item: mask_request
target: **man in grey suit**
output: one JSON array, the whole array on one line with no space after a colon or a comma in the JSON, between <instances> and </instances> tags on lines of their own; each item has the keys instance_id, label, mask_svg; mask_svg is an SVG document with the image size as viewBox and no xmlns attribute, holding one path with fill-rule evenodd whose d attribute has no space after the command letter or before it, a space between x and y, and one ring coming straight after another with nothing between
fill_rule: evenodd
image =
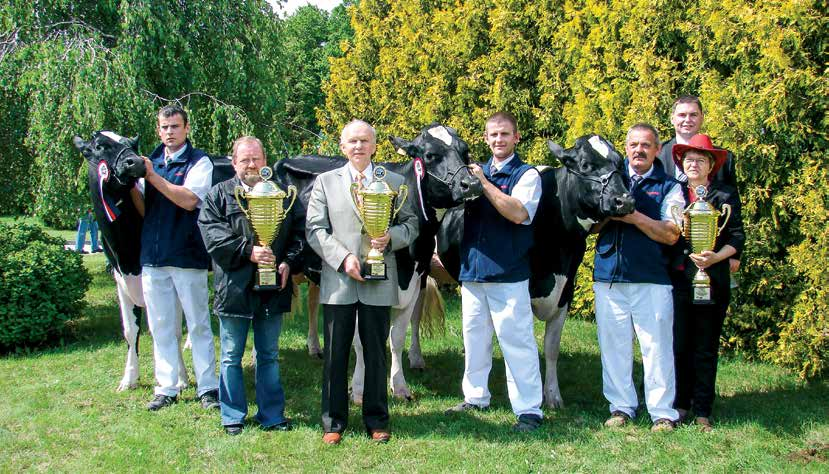
<instances>
[{"instance_id":1,"label":"man in grey suit","mask_svg":"<svg viewBox=\"0 0 829 474\"><path fill-rule=\"evenodd\" d=\"M366 187L374 170L371 158L377 147L375 130L365 121L355 120L344 126L339 147L350 162L344 167L324 173L317 177L309 200L306 222L307 241L323 260L320 291L324 320L324 363L322 405L323 441L328 444L339 444L348 419L348 390L347 373L352 342L356 324L365 352L366 377L362 410L364 423L372 439L379 442L386 442L390 439L386 373L385 345L389 334L390 307L398 303L398 282L395 255L391 252L406 247L416 238L418 230L417 218L408 202L403 206L396 220L383 237L371 240L362 230L363 226L351 196L351 184L357 182ZM388 279L366 281L361 275L361 263L370 247L384 252ZM388 171L385 180L396 192L404 181L402 176Z\"/></svg>"}]
</instances>

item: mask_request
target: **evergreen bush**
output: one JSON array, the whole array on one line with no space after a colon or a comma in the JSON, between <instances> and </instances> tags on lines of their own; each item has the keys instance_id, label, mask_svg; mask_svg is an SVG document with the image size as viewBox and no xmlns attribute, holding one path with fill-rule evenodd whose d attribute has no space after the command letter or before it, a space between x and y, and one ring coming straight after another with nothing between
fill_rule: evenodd
<instances>
[{"instance_id":1,"label":"evergreen bush","mask_svg":"<svg viewBox=\"0 0 829 474\"><path fill-rule=\"evenodd\" d=\"M78 317L83 309L83 299L91 278L83 265L79 254L64 249L62 239L48 236L40 227L28 224L0 224L0 235L4 236L0 248L0 350L5 351L39 345L62 332L65 322Z\"/></svg>"}]
</instances>

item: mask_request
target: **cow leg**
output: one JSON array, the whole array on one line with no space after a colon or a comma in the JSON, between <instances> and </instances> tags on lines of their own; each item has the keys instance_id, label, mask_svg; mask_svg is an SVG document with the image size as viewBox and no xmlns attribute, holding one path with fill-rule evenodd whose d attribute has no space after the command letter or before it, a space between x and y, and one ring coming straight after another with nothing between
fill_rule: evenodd
<instances>
[{"instance_id":1,"label":"cow leg","mask_svg":"<svg viewBox=\"0 0 829 474\"><path fill-rule=\"evenodd\" d=\"M122 322L123 336L127 344L127 352L124 373L116 391L121 391L136 389L139 375L138 360L138 340L140 328L139 324L141 312L141 308L133 303L128 290L124 281L117 273L115 277L119 302L119 306Z\"/></svg>"},{"instance_id":2,"label":"cow leg","mask_svg":"<svg viewBox=\"0 0 829 474\"><path fill-rule=\"evenodd\" d=\"M309 355L321 359L324 357L320 346L318 330L318 312L320 287L309 280L307 300L308 306L308 333L306 343Z\"/></svg>"},{"instance_id":3,"label":"cow leg","mask_svg":"<svg viewBox=\"0 0 829 474\"><path fill-rule=\"evenodd\" d=\"M353 341L353 345L356 357L354 370L351 385L351 396L352 402L356 405L362 405L363 400L365 376L365 366L363 352L363 347L359 335L359 331L355 331ZM359 318L359 313L357 317Z\"/></svg>"},{"instance_id":4,"label":"cow leg","mask_svg":"<svg viewBox=\"0 0 829 474\"><path fill-rule=\"evenodd\" d=\"M424 291L421 291L417 298L412 312L411 319L412 332L411 335L411 343L408 354L408 357L411 369L422 370L426 367L422 352L420 341L420 324L422 316L423 302L426 292L430 290L428 288Z\"/></svg>"},{"instance_id":5,"label":"cow leg","mask_svg":"<svg viewBox=\"0 0 829 474\"><path fill-rule=\"evenodd\" d=\"M183 356L183 349L190 349L191 347L189 333L188 335L183 348L181 343L183 332L182 328L183 314L182 308L180 303L177 299L176 316L176 320L175 327L177 331L177 338L179 350L178 352L179 362L179 368L178 383L176 384L180 391L188 387L189 383L187 371Z\"/></svg>"},{"instance_id":6,"label":"cow leg","mask_svg":"<svg viewBox=\"0 0 829 474\"><path fill-rule=\"evenodd\" d=\"M391 359L390 382L392 389L392 395L397 398L405 399L411 401L413 397L405 379L403 371L402 355L405 344L407 329L413 313L416 309L419 298L419 287L416 288L414 297L409 299L408 304L403 307L393 307L391 311L390 344Z\"/></svg>"},{"instance_id":7,"label":"cow leg","mask_svg":"<svg viewBox=\"0 0 829 474\"><path fill-rule=\"evenodd\" d=\"M544 353L546 366L544 390L544 401L547 407L552 409L563 408L563 400L561 396L557 372L557 366L560 349L561 336L569 305L562 308L557 308L556 313L552 319L546 321L544 344Z\"/></svg>"}]
</instances>

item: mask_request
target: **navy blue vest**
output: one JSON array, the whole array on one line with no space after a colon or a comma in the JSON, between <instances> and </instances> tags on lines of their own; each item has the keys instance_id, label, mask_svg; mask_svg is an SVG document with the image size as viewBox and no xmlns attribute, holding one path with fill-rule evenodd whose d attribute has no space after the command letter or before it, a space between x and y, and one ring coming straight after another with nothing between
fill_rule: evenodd
<instances>
[{"instance_id":1,"label":"navy blue vest","mask_svg":"<svg viewBox=\"0 0 829 474\"><path fill-rule=\"evenodd\" d=\"M634 225L610 220L602 229L597 239L593 275L594 281L636 283L671 284L668 269L669 260L666 246L651 239ZM655 163L652 174L643 180L631 191L634 198L636 210L655 220L661 220L661 206L667 194L678 182L672 178L668 177L661 166ZM628 162L625 160L625 171Z\"/></svg>"},{"instance_id":2,"label":"navy blue vest","mask_svg":"<svg viewBox=\"0 0 829 474\"><path fill-rule=\"evenodd\" d=\"M527 280L530 275L528 252L533 242L533 230L531 225L514 224L500 214L490 201L483 195L466 204L464 214L464 232L461 247L461 265L459 281L488 282L516 282ZM523 163L516 153L513 159L494 175L490 175L492 159L483 167L485 177L506 194L511 194L514 187L525 172L533 167Z\"/></svg>"},{"instance_id":3,"label":"navy blue vest","mask_svg":"<svg viewBox=\"0 0 829 474\"><path fill-rule=\"evenodd\" d=\"M181 268L208 269L209 259L197 223L199 209L188 211L174 204L149 183L145 181L145 214L141 240L141 253L140 262L142 266L171 266ZM201 150L193 148L188 139L187 149L176 159L164 165L164 145L159 145L150 156L155 172L170 183L177 185L182 185L188 172L206 154Z\"/></svg>"}]
</instances>

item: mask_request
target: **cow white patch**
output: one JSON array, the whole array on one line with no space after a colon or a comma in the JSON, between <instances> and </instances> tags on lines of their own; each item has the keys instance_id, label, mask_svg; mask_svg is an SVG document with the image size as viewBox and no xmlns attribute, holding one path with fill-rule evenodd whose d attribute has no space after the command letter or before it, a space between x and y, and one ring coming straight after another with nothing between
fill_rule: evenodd
<instances>
[{"instance_id":1,"label":"cow white patch","mask_svg":"<svg viewBox=\"0 0 829 474\"><path fill-rule=\"evenodd\" d=\"M101 134L104 135L117 142L122 143L122 141L125 138L111 131L102 131Z\"/></svg>"},{"instance_id":2,"label":"cow white patch","mask_svg":"<svg viewBox=\"0 0 829 474\"><path fill-rule=\"evenodd\" d=\"M539 173L539 174L547 172L554 169L556 169L552 167L547 165L535 165L535 167Z\"/></svg>"},{"instance_id":3,"label":"cow white patch","mask_svg":"<svg viewBox=\"0 0 829 474\"><path fill-rule=\"evenodd\" d=\"M594 220L589 218L585 219L580 218L582 217L577 217L577 220L579 224L585 231L589 231L592 226L593 225L597 223L598 222Z\"/></svg>"},{"instance_id":4,"label":"cow white patch","mask_svg":"<svg viewBox=\"0 0 829 474\"><path fill-rule=\"evenodd\" d=\"M605 158L607 158L609 153L609 148L602 140L598 135L593 135L588 141L594 150L600 154Z\"/></svg>"},{"instance_id":5,"label":"cow white patch","mask_svg":"<svg viewBox=\"0 0 829 474\"><path fill-rule=\"evenodd\" d=\"M427 131L431 136L440 140L448 146L452 146L452 138L449 132L445 127L441 126L437 126L432 128Z\"/></svg>"},{"instance_id":6,"label":"cow white patch","mask_svg":"<svg viewBox=\"0 0 829 474\"><path fill-rule=\"evenodd\" d=\"M396 151L396 153L403 156L407 156L407 155L406 151L402 148L397 148Z\"/></svg>"}]
</instances>

